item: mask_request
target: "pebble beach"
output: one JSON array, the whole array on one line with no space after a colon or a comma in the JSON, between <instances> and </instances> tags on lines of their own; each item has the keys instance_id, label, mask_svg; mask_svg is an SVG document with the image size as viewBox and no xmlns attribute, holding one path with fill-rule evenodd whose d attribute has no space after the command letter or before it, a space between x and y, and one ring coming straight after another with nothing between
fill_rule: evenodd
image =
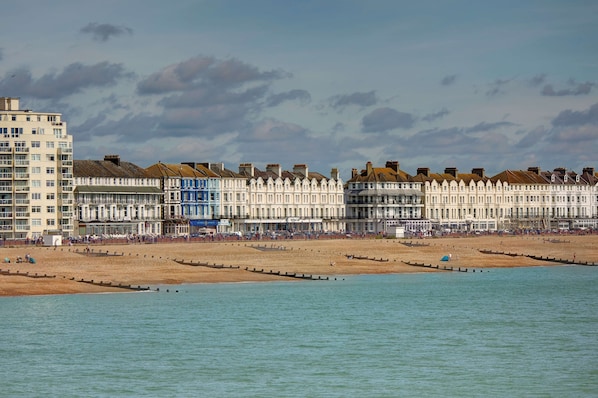
<instances>
[{"instance_id":1,"label":"pebble beach","mask_svg":"<svg viewBox=\"0 0 598 398\"><path fill-rule=\"evenodd\" d=\"M0 296L122 292L145 290L158 291L160 286L199 283L265 282L286 280L300 282L306 278L341 282L344 275L427 272L489 272L496 267L552 266L565 264L598 265L598 235L559 234L555 235L490 235L417 239L350 238L343 239L273 240L255 240L155 243L103 244L47 247L37 246L4 247L0 249L0 258L5 260L0 266ZM28 255L35 259L35 263L16 262L17 258Z\"/></svg>"}]
</instances>

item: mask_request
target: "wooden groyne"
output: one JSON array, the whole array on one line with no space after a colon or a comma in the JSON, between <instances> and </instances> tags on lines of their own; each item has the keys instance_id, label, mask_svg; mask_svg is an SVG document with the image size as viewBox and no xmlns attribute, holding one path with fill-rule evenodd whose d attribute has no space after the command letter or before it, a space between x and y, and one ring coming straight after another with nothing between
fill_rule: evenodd
<instances>
[{"instance_id":1,"label":"wooden groyne","mask_svg":"<svg viewBox=\"0 0 598 398\"><path fill-rule=\"evenodd\" d=\"M528 254L507 253L502 251L495 251L487 249L480 249L479 251L484 254L505 255L514 257L518 256L530 258L535 260L565 264L577 265L590 266L598 266L598 263L590 262L577 261L576 259L565 259L553 257L544 256L540 256Z\"/></svg>"},{"instance_id":2,"label":"wooden groyne","mask_svg":"<svg viewBox=\"0 0 598 398\"><path fill-rule=\"evenodd\" d=\"M219 264L214 263L212 264L206 262L179 260L175 259L172 261L174 261L182 265L194 266L198 266L211 268L218 269L239 269L240 267L238 266Z\"/></svg>"},{"instance_id":3,"label":"wooden groyne","mask_svg":"<svg viewBox=\"0 0 598 398\"><path fill-rule=\"evenodd\" d=\"M263 269L259 269L246 267L245 270L249 272L259 273L269 275L273 275L278 276L298 279L315 280L329 280L329 277L316 276L308 274L292 273L269 270L269 271Z\"/></svg>"},{"instance_id":4,"label":"wooden groyne","mask_svg":"<svg viewBox=\"0 0 598 398\"><path fill-rule=\"evenodd\" d=\"M380 262L389 262L389 259L371 257L365 256L361 256L350 254L345 254L345 256L347 259L366 260Z\"/></svg>"},{"instance_id":5,"label":"wooden groyne","mask_svg":"<svg viewBox=\"0 0 598 398\"><path fill-rule=\"evenodd\" d=\"M408 247L426 247L431 245L428 243L415 243L411 241L409 242L402 242L400 243Z\"/></svg>"},{"instance_id":6,"label":"wooden groyne","mask_svg":"<svg viewBox=\"0 0 598 398\"><path fill-rule=\"evenodd\" d=\"M269 275L292 278L298 279L315 280L329 280L328 277L317 276L306 274L282 272L280 271L268 270L245 267L243 270L248 272L259 273ZM238 266L220 264L210 264L206 262L192 261L180 260L174 259L175 262L182 265L193 266L199 266L218 269L240 269L240 267Z\"/></svg>"},{"instance_id":7,"label":"wooden groyne","mask_svg":"<svg viewBox=\"0 0 598 398\"><path fill-rule=\"evenodd\" d=\"M440 267L439 265L435 265L408 261L402 261L404 264L412 266L426 268L435 269L440 271L459 272L476 272L476 270L474 269L463 268L459 267L455 268L451 266L450 267L444 266ZM481 270L478 272L482 272Z\"/></svg>"},{"instance_id":8,"label":"wooden groyne","mask_svg":"<svg viewBox=\"0 0 598 398\"><path fill-rule=\"evenodd\" d=\"M1 275L14 276L20 276L32 278L56 278L56 275L51 275L43 274L43 275L36 273L24 272L24 273L19 271L19 270L13 272L9 269L6 270L0 269L0 273Z\"/></svg>"},{"instance_id":9,"label":"wooden groyne","mask_svg":"<svg viewBox=\"0 0 598 398\"><path fill-rule=\"evenodd\" d=\"M149 291L151 287L143 287L139 285L135 286L130 284L125 284L109 282L91 280L87 280L83 279L77 280L74 277L70 279L80 283L85 283L98 286L119 288L121 289L137 291Z\"/></svg>"}]
</instances>

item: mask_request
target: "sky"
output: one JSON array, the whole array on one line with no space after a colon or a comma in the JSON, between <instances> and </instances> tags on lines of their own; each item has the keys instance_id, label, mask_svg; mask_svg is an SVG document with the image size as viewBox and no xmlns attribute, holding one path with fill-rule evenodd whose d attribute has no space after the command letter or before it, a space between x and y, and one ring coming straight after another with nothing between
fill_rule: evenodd
<instances>
[{"instance_id":1,"label":"sky","mask_svg":"<svg viewBox=\"0 0 598 398\"><path fill-rule=\"evenodd\" d=\"M21 98L21 109L62 113L74 142L74 159L101 159L109 153L145 168L157 162L224 162L226 168L236 171L240 163L252 163L261 170L273 162L290 171L295 164L307 164L310 170L329 176L332 168L337 168L346 181L353 168L363 170L367 161L382 167L387 160L398 161L401 169L413 176L421 166L438 173L451 166L466 174L481 166L489 177L505 170L525 170L533 165L549 171L560 166L580 173L583 167L598 167L598 2L578 0L431 1L375 0L174 0L166 1L144 0L30 0L3 4L0 31L0 96Z\"/></svg>"}]
</instances>

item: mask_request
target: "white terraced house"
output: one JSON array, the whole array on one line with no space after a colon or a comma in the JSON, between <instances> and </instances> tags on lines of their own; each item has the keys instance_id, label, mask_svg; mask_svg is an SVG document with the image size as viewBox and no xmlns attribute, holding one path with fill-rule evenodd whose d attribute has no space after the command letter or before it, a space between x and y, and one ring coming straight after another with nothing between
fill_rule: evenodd
<instances>
[{"instance_id":1,"label":"white terraced house","mask_svg":"<svg viewBox=\"0 0 598 398\"><path fill-rule=\"evenodd\" d=\"M307 165L303 164L294 165L293 171L284 171L279 164L268 164L265 171L258 170L250 162L239 165L239 174L246 178L248 190L247 198L248 218L241 224L242 232L258 233L262 234L282 230L290 232L313 233L334 232L344 230L345 206L343 192L343 183L336 168L332 169L330 179L319 173L309 171Z\"/></svg>"},{"instance_id":2,"label":"white terraced house","mask_svg":"<svg viewBox=\"0 0 598 398\"><path fill-rule=\"evenodd\" d=\"M19 98L0 97L0 239L37 239L46 234L60 235L68 238L73 232L73 137L67 134L67 127L60 113L36 112L26 109L20 109Z\"/></svg>"}]
</instances>

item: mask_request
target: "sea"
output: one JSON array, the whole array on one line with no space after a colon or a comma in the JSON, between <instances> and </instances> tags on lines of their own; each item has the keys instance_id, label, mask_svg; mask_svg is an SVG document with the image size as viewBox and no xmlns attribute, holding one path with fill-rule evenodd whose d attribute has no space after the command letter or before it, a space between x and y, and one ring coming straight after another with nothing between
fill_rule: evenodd
<instances>
[{"instance_id":1,"label":"sea","mask_svg":"<svg viewBox=\"0 0 598 398\"><path fill-rule=\"evenodd\" d=\"M327 281L295 281L158 286L160 291L149 292L12 297L0 298L0 397L594 397L598 396L598 267L553 266L460 272L338 276Z\"/></svg>"}]
</instances>

